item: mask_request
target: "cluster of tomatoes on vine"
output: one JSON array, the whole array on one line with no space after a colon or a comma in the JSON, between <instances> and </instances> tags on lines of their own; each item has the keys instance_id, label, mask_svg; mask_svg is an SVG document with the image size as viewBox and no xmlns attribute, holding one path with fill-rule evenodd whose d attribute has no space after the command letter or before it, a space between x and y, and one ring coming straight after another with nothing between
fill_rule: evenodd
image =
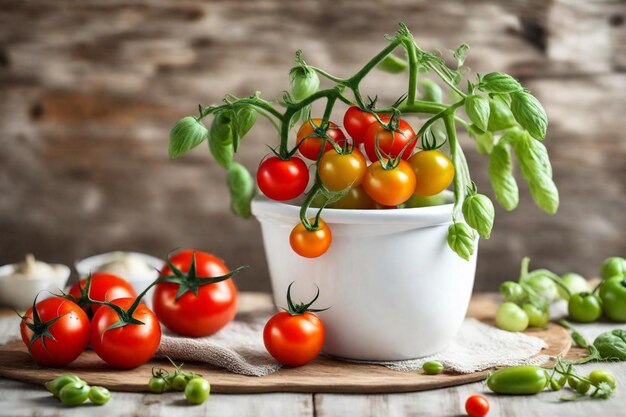
<instances>
[{"instance_id":1,"label":"cluster of tomatoes on vine","mask_svg":"<svg viewBox=\"0 0 626 417\"><path fill-rule=\"evenodd\" d=\"M370 109L364 110L356 106L350 106L344 115L343 127L351 139L348 139L340 127L331 121L324 123L324 119L314 118L304 121L297 133L297 145L286 158L277 154L262 161L257 172L257 185L267 198L279 201L293 200L304 193L310 181L309 168L305 160L313 161L316 166L316 176L327 190L344 193L343 197L328 206L332 208L349 209L383 209L394 208L406 202L413 196L433 196L448 188L456 173L450 159L437 148L444 144L422 139L420 151L413 153L419 139L410 123L394 114L377 114ZM321 256L331 246L332 236L329 226L318 216L313 219L302 219L302 223L295 226L290 235L290 245L296 253L304 257L313 258Z\"/></svg>"}]
</instances>

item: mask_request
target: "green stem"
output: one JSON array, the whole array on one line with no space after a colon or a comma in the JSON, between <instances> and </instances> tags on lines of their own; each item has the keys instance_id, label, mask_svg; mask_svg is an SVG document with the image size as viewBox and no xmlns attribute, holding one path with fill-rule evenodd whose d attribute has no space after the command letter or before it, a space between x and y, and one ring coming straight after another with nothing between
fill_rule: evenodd
<instances>
[{"instance_id":1,"label":"green stem","mask_svg":"<svg viewBox=\"0 0 626 417\"><path fill-rule=\"evenodd\" d=\"M398 38L394 38L387 47L386 47L367 63L364 67L351 77L345 81L345 85L346 85L352 88L356 87L365 76L377 65L386 58L389 54L393 52L400 43L402 41Z\"/></svg>"},{"instance_id":2,"label":"green stem","mask_svg":"<svg viewBox=\"0 0 626 417\"><path fill-rule=\"evenodd\" d=\"M464 98L466 97L466 94L450 81L447 76L446 76L437 68L429 63L430 64L427 64L429 68L433 71L453 90L460 96Z\"/></svg>"},{"instance_id":3,"label":"green stem","mask_svg":"<svg viewBox=\"0 0 626 417\"><path fill-rule=\"evenodd\" d=\"M410 105L414 103L416 98L417 88L417 81L418 67L416 51L415 45L412 40L405 43L406 52L408 57L409 67L409 75L408 94L406 103Z\"/></svg>"},{"instance_id":4,"label":"green stem","mask_svg":"<svg viewBox=\"0 0 626 417\"><path fill-rule=\"evenodd\" d=\"M464 178L464 171L462 165L464 158L462 158L462 152L460 148L456 134L454 115L453 113L448 113L443 118L449 143L452 161L455 168L454 185L454 192L455 200L453 218L459 210L463 202L466 186Z\"/></svg>"},{"instance_id":5,"label":"green stem","mask_svg":"<svg viewBox=\"0 0 626 417\"><path fill-rule=\"evenodd\" d=\"M319 74L332 81L336 83L341 84L345 83L348 80L334 76L327 72L319 68L312 66L308 65L309 68L314 70L315 71Z\"/></svg>"}]
</instances>

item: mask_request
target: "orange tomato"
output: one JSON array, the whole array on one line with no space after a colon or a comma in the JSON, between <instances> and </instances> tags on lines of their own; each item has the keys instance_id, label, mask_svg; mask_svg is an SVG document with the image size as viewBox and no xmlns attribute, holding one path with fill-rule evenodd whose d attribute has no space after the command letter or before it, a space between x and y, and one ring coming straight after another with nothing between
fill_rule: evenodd
<instances>
[{"instance_id":1,"label":"orange tomato","mask_svg":"<svg viewBox=\"0 0 626 417\"><path fill-rule=\"evenodd\" d=\"M455 170L451 161L445 154L438 150L426 150L415 153L408 161L414 171L416 179L415 195L422 196L431 196L439 193L448 188L454 178Z\"/></svg>"},{"instance_id":2,"label":"orange tomato","mask_svg":"<svg viewBox=\"0 0 626 417\"><path fill-rule=\"evenodd\" d=\"M307 230L302 223L300 223L294 227L290 235L289 241L292 248L298 255L309 258L315 258L324 254L330 246L332 241L332 234L330 229L326 223L320 219L318 230L312 231ZM315 219L310 219L312 223Z\"/></svg>"},{"instance_id":3,"label":"orange tomato","mask_svg":"<svg viewBox=\"0 0 626 417\"><path fill-rule=\"evenodd\" d=\"M369 166L363 179L363 186L368 195L376 202L384 206L396 206L403 203L408 200L415 191L416 181L415 175L409 163L400 159L398 166L392 169L385 169L379 160Z\"/></svg>"},{"instance_id":4,"label":"orange tomato","mask_svg":"<svg viewBox=\"0 0 626 417\"><path fill-rule=\"evenodd\" d=\"M366 170L367 166L365 158L359 150L355 148L350 154L339 154L333 148L322 156L318 165L318 172L322 181L327 188L334 191L340 191L350 187L356 187L360 185Z\"/></svg>"},{"instance_id":5,"label":"orange tomato","mask_svg":"<svg viewBox=\"0 0 626 417\"><path fill-rule=\"evenodd\" d=\"M304 122L299 129L297 133L297 143L300 144L298 148L299 152L305 157L311 160L317 160L318 157L322 149L323 138L314 135L315 129L322 125L322 119L318 118L314 118ZM341 146L344 144L346 138L341 129L334 122L329 122L329 126L326 133L334 142ZM333 148L332 144L327 141L323 151L326 152Z\"/></svg>"}]
</instances>

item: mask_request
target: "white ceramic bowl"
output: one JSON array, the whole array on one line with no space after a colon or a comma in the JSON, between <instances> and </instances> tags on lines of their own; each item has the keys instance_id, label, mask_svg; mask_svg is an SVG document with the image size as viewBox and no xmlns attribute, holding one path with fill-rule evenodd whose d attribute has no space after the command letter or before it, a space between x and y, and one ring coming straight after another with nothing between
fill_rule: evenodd
<instances>
[{"instance_id":1,"label":"white ceramic bowl","mask_svg":"<svg viewBox=\"0 0 626 417\"><path fill-rule=\"evenodd\" d=\"M39 294L37 300L39 301L50 297L54 294L60 294L65 287L71 272L69 267L61 264L53 264L57 272L51 276L39 277L14 277L13 275L18 264L11 264L0 267L0 305L7 306L19 310L24 310L32 306L35 297Z\"/></svg>"},{"instance_id":2,"label":"white ceramic bowl","mask_svg":"<svg viewBox=\"0 0 626 417\"><path fill-rule=\"evenodd\" d=\"M314 307L329 309L319 314L325 324L326 336L323 351L327 354L357 360L401 360L422 357L441 351L452 341L461 326L467 310L473 286L476 262L476 250L469 261L464 261L447 246L447 230L451 222L452 204L420 208L388 210L351 210L325 209L322 216L331 229L333 240L331 247L322 257L311 259L303 258L293 252L289 244L289 236L292 229L299 221L299 207L268 200L264 198L256 198L252 204L252 211L261 224L264 244L270 272L275 304L286 308L286 294L288 285L295 280L292 292L294 302L310 300L315 294L315 285L320 287L320 296ZM308 215L313 216L316 210L311 209Z\"/></svg>"},{"instance_id":3,"label":"white ceramic bowl","mask_svg":"<svg viewBox=\"0 0 626 417\"><path fill-rule=\"evenodd\" d=\"M133 252L122 252L123 254L135 257L148 265L151 269L143 274L128 276L121 276L130 283L137 294L139 294L158 277L160 269L164 266L165 262L161 259L145 254ZM85 258L75 263L75 267L79 275L80 279L87 277L91 273L99 271L101 267L117 259L121 252L110 252ZM151 289L144 298L144 302L151 302L153 289Z\"/></svg>"}]
</instances>

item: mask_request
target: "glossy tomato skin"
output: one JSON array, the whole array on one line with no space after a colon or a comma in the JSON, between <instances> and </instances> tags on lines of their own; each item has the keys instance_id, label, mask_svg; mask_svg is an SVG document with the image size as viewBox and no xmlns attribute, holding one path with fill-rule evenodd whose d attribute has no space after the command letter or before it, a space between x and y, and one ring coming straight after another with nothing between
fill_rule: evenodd
<instances>
[{"instance_id":1,"label":"glossy tomato skin","mask_svg":"<svg viewBox=\"0 0 626 417\"><path fill-rule=\"evenodd\" d=\"M402 159L407 160L411 155L416 145L417 141L413 128L404 119L398 119L398 131L390 131L378 122L371 124L366 131L363 142L365 151L369 160L373 162L378 161L378 157L375 150L376 138L378 137L380 151L384 157L389 156L393 158L397 157L402 151ZM387 114L380 117L383 122L387 122L391 119ZM402 150L406 145L406 150Z\"/></svg>"},{"instance_id":2,"label":"glossy tomato skin","mask_svg":"<svg viewBox=\"0 0 626 417\"><path fill-rule=\"evenodd\" d=\"M129 324L125 326L104 331L110 326L120 320L117 314L111 307L103 306L92 317L90 343L92 348L100 358L113 367L124 369L132 369L149 361L157 351L161 337L161 330L159 322L156 316L145 304L141 303L132 316L145 324ZM130 308L136 298L121 298L110 302L125 309Z\"/></svg>"},{"instance_id":3,"label":"glossy tomato skin","mask_svg":"<svg viewBox=\"0 0 626 417\"><path fill-rule=\"evenodd\" d=\"M409 199L414 192L416 184L416 180L414 172L408 162L400 160L398 166L393 169L384 169L380 161L372 163L368 168L363 180L363 187L369 196L376 202L384 206L396 206L403 203Z\"/></svg>"},{"instance_id":4,"label":"glossy tomato skin","mask_svg":"<svg viewBox=\"0 0 626 417\"><path fill-rule=\"evenodd\" d=\"M45 337L45 348L40 337L31 346L30 343L33 333L22 320L20 326L21 336L26 347L30 347L29 352L38 364L46 366L65 366L74 361L85 349L89 341L90 333L90 322L85 312L76 303L61 297L53 297L38 302L35 307L42 322L47 322L60 316L60 318L48 328L54 339ZM24 314L24 318L28 323L33 323L32 307Z\"/></svg>"},{"instance_id":5,"label":"glossy tomato skin","mask_svg":"<svg viewBox=\"0 0 626 417\"><path fill-rule=\"evenodd\" d=\"M328 249L332 242L332 234L330 228L321 218L318 223L319 227L318 230L312 231L307 230L302 223L299 223L293 228L289 239L290 245L295 252L302 257L311 258L315 258L324 254Z\"/></svg>"},{"instance_id":6,"label":"glossy tomato skin","mask_svg":"<svg viewBox=\"0 0 626 417\"><path fill-rule=\"evenodd\" d=\"M268 351L278 362L290 366L301 366L311 361L317 357L321 351L324 341L324 327L322 322L316 314L309 312L297 315L291 315L285 311L281 311L272 317L267 323L264 329L263 335L265 347Z\"/></svg>"},{"instance_id":7,"label":"glossy tomato skin","mask_svg":"<svg viewBox=\"0 0 626 417\"><path fill-rule=\"evenodd\" d=\"M343 122L343 126L349 136L353 139L355 144L363 143L366 131L370 125L377 121L375 116L368 112L366 112L355 106L349 107L344 116Z\"/></svg>"},{"instance_id":8,"label":"glossy tomato skin","mask_svg":"<svg viewBox=\"0 0 626 417\"><path fill-rule=\"evenodd\" d=\"M297 143L301 144L298 147L299 152L307 159L316 161L321 151L323 140L323 138L316 136L308 136L313 134L315 130L315 126L321 126L323 120L318 118L314 118L304 122L299 129L297 133ZM334 123L329 121L329 127L326 131L326 134L336 143L342 147L345 142L345 136L341 129ZM333 148L332 144L327 142L324 149L324 152L328 152Z\"/></svg>"},{"instance_id":9,"label":"glossy tomato skin","mask_svg":"<svg viewBox=\"0 0 626 417\"><path fill-rule=\"evenodd\" d=\"M333 149L323 155L318 165L318 172L321 179L325 186L331 190L336 191L340 191L350 187L358 187L361 183L367 167L366 159L359 150L355 148L350 154L339 154Z\"/></svg>"},{"instance_id":10,"label":"glossy tomato skin","mask_svg":"<svg viewBox=\"0 0 626 417\"><path fill-rule=\"evenodd\" d=\"M119 298L135 298L137 295L130 283L121 277L113 274L101 272L96 272L91 275L91 282L89 294L90 298L96 301L110 301ZM84 278L72 286L68 294L78 300L81 296L81 289L85 288L87 278ZM91 314L94 314L102 306L95 304L90 304Z\"/></svg>"},{"instance_id":11,"label":"glossy tomato skin","mask_svg":"<svg viewBox=\"0 0 626 417\"><path fill-rule=\"evenodd\" d=\"M156 285L153 297L153 307L156 314L162 324L172 331L180 335L190 337L201 337L210 335L220 330L235 317L237 310L237 289L231 278L220 282L200 286L197 296L191 292L187 292L177 300L175 298L180 285L176 283L161 283ZM189 271L193 254L195 254L196 275L203 277L214 277L227 274L229 270L222 260L209 253L187 249L177 253L170 257L170 262L178 269L185 273ZM161 276L173 275L167 264L161 271Z\"/></svg>"},{"instance_id":12,"label":"glossy tomato skin","mask_svg":"<svg viewBox=\"0 0 626 417\"><path fill-rule=\"evenodd\" d=\"M276 156L272 156L261 162L257 172L257 183L260 189L268 198L279 201L284 201L291 200L301 195L305 190L308 184L309 178L308 168L302 159L295 157L285 160L281 159Z\"/></svg>"},{"instance_id":13,"label":"glossy tomato skin","mask_svg":"<svg viewBox=\"0 0 626 417\"><path fill-rule=\"evenodd\" d=\"M362 186L361 186L351 188L345 196L328 206L329 208L340 209L372 209L383 208L377 203L367 194Z\"/></svg>"},{"instance_id":14,"label":"glossy tomato skin","mask_svg":"<svg viewBox=\"0 0 626 417\"><path fill-rule=\"evenodd\" d=\"M466 401L465 406L466 412L469 417L483 417L487 415L490 409L490 404L487 398L482 395L478 394L474 394L469 397Z\"/></svg>"},{"instance_id":15,"label":"glossy tomato skin","mask_svg":"<svg viewBox=\"0 0 626 417\"><path fill-rule=\"evenodd\" d=\"M415 195L420 196L432 196L438 194L447 189L454 179L455 171L453 164L447 156L438 150L425 150L416 153L410 157L409 162L414 171L417 182L416 181Z\"/></svg>"}]
</instances>

